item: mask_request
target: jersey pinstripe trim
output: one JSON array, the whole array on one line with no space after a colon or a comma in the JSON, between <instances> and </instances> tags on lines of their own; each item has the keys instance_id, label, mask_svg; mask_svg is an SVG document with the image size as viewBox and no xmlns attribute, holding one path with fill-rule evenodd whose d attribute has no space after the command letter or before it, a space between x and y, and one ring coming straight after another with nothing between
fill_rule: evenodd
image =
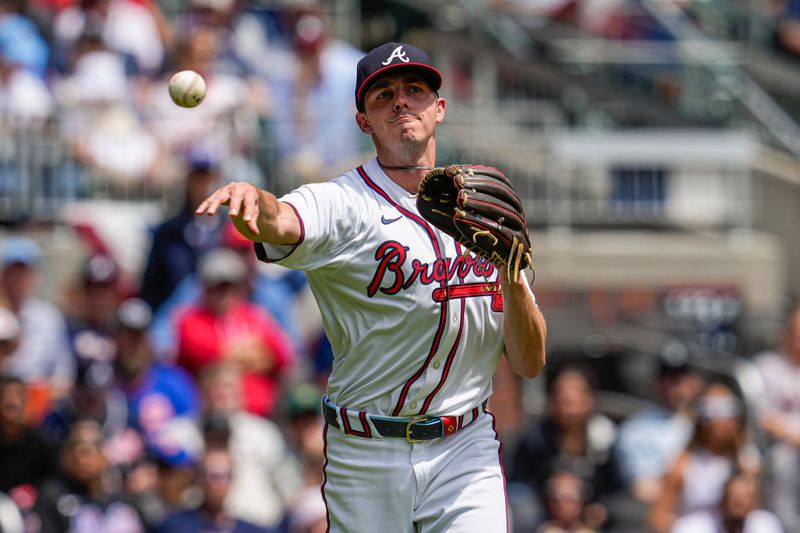
<instances>
[{"instance_id":1,"label":"jersey pinstripe trim","mask_svg":"<svg viewBox=\"0 0 800 533\"><path fill-rule=\"evenodd\" d=\"M305 226L302 218L296 207L291 203L287 201L283 201L295 212L300 225L300 236L298 240L284 256L280 258L268 258L262 242L254 242L254 247L257 258L261 261L267 263L271 263L283 260L290 256L305 240Z\"/></svg>"},{"instance_id":2,"label":"jersey pinstripe trim","mask_svg":"<svg viewBox=\"0 0 800 533\"><path fill-rule=\"evenodd\" d=\"M461 340L464 324L464 317L466 305L465 299L461 299L461 307L459 329L454 343L447 357L439 383L427 397L418 415L425 415L436 394L441 390L447 378ZM461 247L456 241L455 245L457 254L461 255ZM460 279L459 284L463 284L463 279ZM449 290L449 287L444 290Z\"/></svg>"},{"instance_id":3,"label":"jersey pinstripe trim","mask_svg":"<svg viewBox=\"0 0 800 533\"><path fill-rule=\"evenodd\" d=\"M404 384L395 407L392 412L391 416L399 416L410 388L415 381L424 373L437 351L444 331L448 309L448 301L441 302L440 311L440 318L436 333L430 350L422 366ZM369 188L376 192L400 212L423 228L427 233L433 245L436 258L444 261L433 231L425 220L404 208L397 203L371 179L362 166L358 166L357 171ZM444 288L447 284L446 280L440 282L440 286Z\"/></svg>"}]
</instances>

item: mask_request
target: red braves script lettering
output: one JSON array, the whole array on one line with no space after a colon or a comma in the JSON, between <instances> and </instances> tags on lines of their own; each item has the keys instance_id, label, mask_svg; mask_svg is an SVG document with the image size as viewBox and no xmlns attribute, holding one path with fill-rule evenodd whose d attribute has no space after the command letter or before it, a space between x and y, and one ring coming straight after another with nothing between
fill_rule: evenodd
<instances>
[{"instance_id":1,"label":"red braves script lettering","mask_svg":"<svg viewBox=\"0 0 800 533\"><path fill-rule=\"evenodd\" d=\"M459 255L454 258L438 259L431 264L422 262L418 259L412 259L411 264L411 271L407 277L403 269L406 264L409 248L396 241L388 241L381 244L376 251L375 258L378 262L376 272L367 289L368 296L373 297L378 290L389 295L397 294L401 289L405 290L418 280L425 285L437 282L443 285L456 277L464 281L470 271L476 276L489 279L494 273L495 269L494 265L487 261L476 257ZM388 286L384 286L384 280L388 281Z\"/></svg>"}]
</instances>

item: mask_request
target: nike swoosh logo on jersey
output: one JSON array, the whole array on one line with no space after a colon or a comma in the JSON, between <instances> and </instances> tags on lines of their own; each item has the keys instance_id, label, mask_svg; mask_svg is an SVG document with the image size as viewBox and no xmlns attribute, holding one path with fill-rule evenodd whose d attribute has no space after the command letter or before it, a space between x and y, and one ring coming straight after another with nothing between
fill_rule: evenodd
<instances>
[{"instance_id":1,"label":"nike swoosh logo on jersey","mask_svg":"<svg viewBox=\"0 0 800 533\"><path fill-rule=\"evenodd\" d=\"M385 225L387 225L397 221L401 219L402 215L395 218L387 219L383 214L381 218L381 223Z\"/></svg>"}]
</instances>

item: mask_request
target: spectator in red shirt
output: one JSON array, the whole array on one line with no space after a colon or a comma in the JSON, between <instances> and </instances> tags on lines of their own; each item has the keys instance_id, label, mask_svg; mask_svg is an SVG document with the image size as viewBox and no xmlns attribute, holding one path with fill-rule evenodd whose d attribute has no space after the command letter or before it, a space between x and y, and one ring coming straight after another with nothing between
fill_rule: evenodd
<instances>
[{"instance_id":1,"label":"spectator in red shirt","mask_svg":"<svg viewBox=\"0 0 800 533\"><path fill-rule=\"evenodd\" d=\"M232 250L220 248L209 252L200 259L198 275L203 287L203 294L199 303L191 305L179 314L177 321L178 343L178 362L196 377L206 366L223 361L233 362L243 370L244 407L247 411L264 416L272 416L281 378L294 359L290 342L277 323L261 308L247 301L245 295L246 267L241 256Z\"/></svg>"}]
</instances>

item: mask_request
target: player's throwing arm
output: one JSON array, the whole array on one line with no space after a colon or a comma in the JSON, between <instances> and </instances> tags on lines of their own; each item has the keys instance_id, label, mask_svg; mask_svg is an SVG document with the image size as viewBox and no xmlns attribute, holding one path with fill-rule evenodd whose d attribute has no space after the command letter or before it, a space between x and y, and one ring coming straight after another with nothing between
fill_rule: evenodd
<instances>
[{"instance_id":1,"label":"player's throwing arm","mask_svg":"<svg viewBox=\"0 0 800 533\"><path fill-rule=\"evenodd\" d=\"M202 202L194 212L198 215L215 215L221 206L228 206L230 215L238 230L250 240L275 244L294 244L300 237L301 231L299 221L294 211L268 191L262 190L247 182L232 182L218 189Z\"/></svg>"}]
</instances>

